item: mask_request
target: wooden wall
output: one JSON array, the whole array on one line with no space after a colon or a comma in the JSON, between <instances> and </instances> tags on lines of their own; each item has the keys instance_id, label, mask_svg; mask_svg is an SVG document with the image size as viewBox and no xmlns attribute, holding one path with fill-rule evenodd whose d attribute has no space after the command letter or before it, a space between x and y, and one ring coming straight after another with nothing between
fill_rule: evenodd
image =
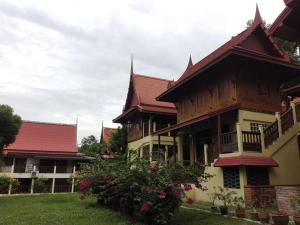
<instances>
[{"instance_id":1,"label":"wooden wall","mask_svg":"<svg viewBox=\"0 0 300 225\"><path fill-rule=\"evenodd\" d=\"M236 83L234 75L228 72L224 71L215 71L208 74L203 74L203 78L196 81L191 85L183 90L183 95L178 98L177 106L178 110L177 122L180 123L206 114L226 107L236 103Z\"/></svg>"},{"instance_id":2,"label":"wooden wall","mask_svg":"<svg viewBox=\"0 0 300 225\"><path fill-rule=\"evenodd\" d=\"M142 118L139 116L135 116L137 117L132 117L132 119L130 125L127 125L128 138L128 142L130 142L139 139L143 137L143 131Z\"/></svg>"}]
</instances>

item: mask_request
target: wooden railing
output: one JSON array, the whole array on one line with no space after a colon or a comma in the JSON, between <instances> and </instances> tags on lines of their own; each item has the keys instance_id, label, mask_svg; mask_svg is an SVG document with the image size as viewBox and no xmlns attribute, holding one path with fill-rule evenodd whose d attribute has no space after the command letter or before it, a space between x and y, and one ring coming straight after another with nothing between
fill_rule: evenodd
<instances>
[{"instance_id":1,"label":"wooden railing","mask_svg":"<svg viewBox=\"0 0 300 225\"><path fill-rule=\"evenodd\" d=\"M274 142L279 136L278 126L278 122L276 119L276 121L266 128L264 130L264 136L265 148L266 148Z\"/></svg>"},{"instance_id":2,"label":"wooden railing","mask_svg":"<svg viewBox=\"0 0 300 225\"><path fill-rule=\"evenodd\" d=\"M0 168L0 172L6 173L10 173L12 168L12 166L3 166L1 167Z\"/></svg>"},{"instance_id":3,"label":"wooden railing","mask_svg":"<svg viewBox=\"0 0 300 225\"><path fill-rule=\"evenodd\" d=\"M296 117L298 123L300 120L300 103L298 103L295 105Z\"/></svg>"},{"instance_id":4,"label":"wooden railing","mask_svg":"<svg viewBox=\"0 0 300 225\"><path fill-rule=\"evenodd\" d=\"M259 151L259 153L262 149L261 144L261 136L260 132L242 131L242 135L243 149L245 151Z\"/></svg>"},{"instance_id":5,"label":"wooden railing","mask_svg":"<svg viewBox=\"0 0 300 225\"><path fill-rule=\"evenodd\" d=\"M221 153L229 153L234 152L238 150L237 139L237 132L228 132L230 133L225 133L221 134Z\"/></svg>"},{"instance_id":6,"label":"wooden railing","mask_svg":"<svg viewBox=\"0 0 300 225\"><path fill-rule=\"evenodd\" d=\"M288 129L292 127L294 123L293 119L293 115L292 108L289 108L287 111L280 116L281 120L282 135L283 134L288 130Z\"/></svg>"}]
</instances>

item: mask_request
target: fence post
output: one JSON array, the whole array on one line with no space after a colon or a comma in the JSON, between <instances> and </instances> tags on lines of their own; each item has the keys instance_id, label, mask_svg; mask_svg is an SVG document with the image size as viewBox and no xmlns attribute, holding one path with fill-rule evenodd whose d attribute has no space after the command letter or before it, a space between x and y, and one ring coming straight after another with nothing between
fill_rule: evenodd
<instances>
[{"instance_id":1,"label":"fence post","mask_svg":"<svg viewBox=\"0 0 300 225\"><path fill-rule=\"evenodd\" d=\"M293 124L296 124L297 120L297 116L296 112L295 103L296 102L292 101L290 103L292 109L293 119Z\"/></svg>"},{"instance_id":2,"label":"fence post","mask_svg":"<svg viewBox=\"0 0 300 225\"><path fill-rule=\"evenodd\" d=\"M51 193L54 193L55 189L55 181L56 169L56 165L54 166L53 175L52 186Z\"/></svg>"},{"instance_id":3,"label":"fence post","mask_svg":"<svg viewBox=\"0 0 300 225\"><path fill-rule=\"evenodd\" d=\"M278 129L279 137L283 136L282 135L282 128L281 121L281 117L279 112L275 112L275 116L278 122Z\"/></svg>"},{"instance_id":4,"label":"fence post","mask_svg":"<svg viewBox=\"0 0 300 225\"><path fill-rule=\"evenodd\" d=\"M264 133L263 127L261 124L257 126L259 126L260 135L261 143L261 148L263 152L265 149Z\"/></svg>"},{"instance_id":5,"label":"fence post","mask_svg":"<svg viewBox=\"0 0 300 225\"><path fill-rule=\"evenodd\" d=\"M239 153L241 153L242 155L243 151L243 146L242 133L240 125L240 123L236 123L237 139L238 145L238 149Z\"/></svg>"},{"instance_id":6,"label":"fence post","mask_svg":"<svg viewBox=\"0 0 300 225\"><path fill-rule=\"evenodd\" d=\"M77 167L73 166L73 173L72 177L73 175L72 180L72 184L71 193L74 193L75 177L76 168Z\"/></svg>"}]
</instances>

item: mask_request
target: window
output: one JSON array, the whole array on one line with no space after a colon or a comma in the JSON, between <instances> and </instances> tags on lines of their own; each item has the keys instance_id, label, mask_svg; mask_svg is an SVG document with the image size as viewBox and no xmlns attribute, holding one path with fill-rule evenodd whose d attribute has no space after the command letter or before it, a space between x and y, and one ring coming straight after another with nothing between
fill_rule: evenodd
<instances>
[{"instance_id":1,"label":"window","mask_svg":"<svg viewBox=\"0 0 300 225\"><path fill-rule=\"evenodd\" d=\"M237 167L224 167L223 169L224 187L228 188L232 188L239 189L240 187L240 179L239 168Z\"/></svg>"},{"instance_id":2,"label":"window","mask_svg":"<svg viewBox=\"0 0 300 225\"><path fill-rule=\"evenodd\" d=\"M259 125L262 125L263 129L267 128L271 123L263 123L251 122L250 125L250 130L253 132L259 132Z\"/></svg>"},{"instance_id":3,"label":"window","mask_svg":"<svg viewBox=\"0 0 300 225\"><path fill-rule=\"evenodd\" d=\"M269 185L269 177L268 168L264 167L247 167L246 169L247 181L247 185Z\"/></svg>"}]
</instances>

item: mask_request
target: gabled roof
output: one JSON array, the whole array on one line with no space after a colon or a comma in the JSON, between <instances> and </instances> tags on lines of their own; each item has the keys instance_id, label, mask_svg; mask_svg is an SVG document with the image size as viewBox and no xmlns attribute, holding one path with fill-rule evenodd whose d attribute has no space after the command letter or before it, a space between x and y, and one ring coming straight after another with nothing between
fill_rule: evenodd
<instances>
[{"instance_id":1,"label":"gabled roof","mask_svg":"<svg viewBox=\"0 0 300 225\"><path fill-rule=\"evenodd\" d=\"M246 57L255 58L264 61L290 66L289 59L287 55L280 51L280 50L276 45L271 37L269 37L266 31L263 20L262 19L258 8L257 6L256 11L255 18L252 24L242 32L230 40L203 59L192 66L188 68L178 80L172 84L170 88L159 96L156 99L164 101L169 101L168 95L181 85L187 82L194 77L205 71L212 66L216 64L220 61L232 54L241 55Z\"/></svg>"},{"instance_id":2,"label":"gabled roof","mask_svg":"<svg viewBox=\"0 0 300 225\"><path fill-rule=\"evenodd\" d=\"M61 124L49 123L26 121L22 121L21 127L14 143L4 148L4 155L11 154L32 154L59 155L77 155L77 125Z\"/></svg>"},{"instance_id":3,"label":"gabled roof","mask_svg":"<svg viewBox=\"0 0 300 225\"><path fill-rule=\"evenodd\" d=\"M118 129L116 128L102 127L102 131L100 141L102 143L108 143L111 138L113 133L115 133Z\"/></svg>"},{"instance_id":4,"label":"gabled roof","mask_svg":"<svg viewBox=\"0 0 300 225\"><path fill-rule=\"evenodd\" d=\"M300 41L300 1L298 0L285 0L286 7L273 23L269 29L268 28L268 33L274 37L278 37L282 39L287 40L294 42L296 42Z\"/></svg>"},{"instance_id":5,"label":"gabled roof","mask_svg":"<svg viewBox=\"0 0 300 225\"><path fill-rule=\"evenodd\" d=\"M133 72L133 67L131 67L130 81L127 96L126 103L123 110L122 114L113 120L113 122L121 122L124 118L128 114L133 111L137 111L147 113L161 114L176 115L176 109L173 103L157 101L155 98L161 93L167 90L173 81L159 78L153 77L137 74Z\"/></svg>"}]
</instances>

